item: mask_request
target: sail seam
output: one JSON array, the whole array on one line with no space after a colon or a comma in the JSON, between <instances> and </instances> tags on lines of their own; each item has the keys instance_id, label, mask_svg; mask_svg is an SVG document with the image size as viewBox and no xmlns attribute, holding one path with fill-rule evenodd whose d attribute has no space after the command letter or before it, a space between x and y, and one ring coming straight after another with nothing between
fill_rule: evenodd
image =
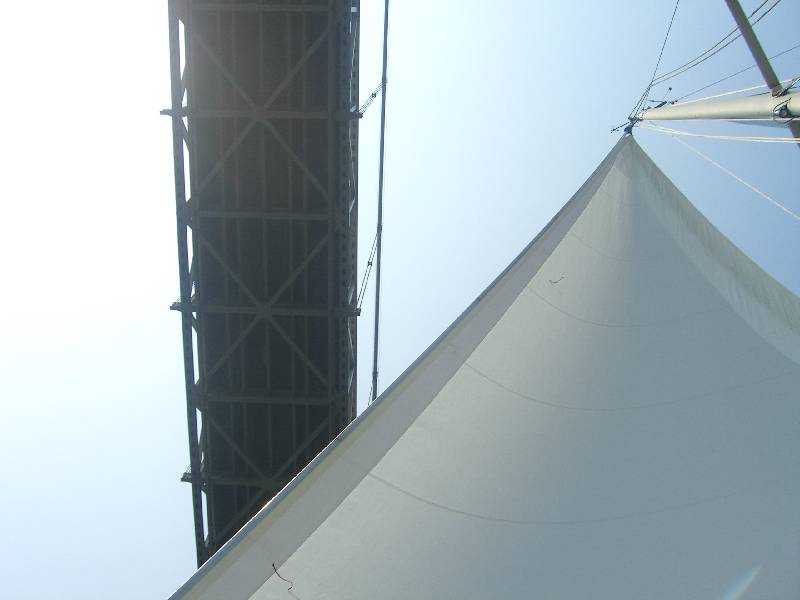
<instances>
[{"instance_id":1,"label":"sail seam","mask_svg":"<svg viewBox=\"0 0 800 600\"><path fill-rule=\"evenodd\" d=\"M486 521L518 525L583 525L609 522L639 518L644 518L668 512L676 511L733 498L744 495L751 492L751 490L742 490L700 499L681 504L652 510L588 519L550 520L524 519L518 519L487 515L461 509L431 500L403 488L371 472L366 476L397 492L432 507L463 516Z\"/></svg>"},{"instance_id":2,"label":"sail seam","mask_svg":"<svg viewBox=\"0 0 800 600\"><path fill-rule=\"evenodd\" d=\"M468 362L463 364L488 382L522 399L537 404L570 411L583 412L611 413L616 412L628 412L650 408L668 406L696 400L707 399L719 394L723 394L773 381L778 380L795 375L792 371L788 371L758 379L728 386L706 392L694 394L681 398L639 405L612 407L584 407L559 403L540 399L518 392L499 381L491 377Z\"/></svg>"},{"instance_id":3,"label":"sail seam","mask_svg":"<svg viewBox=\"0 0 800 600\"><path fill-rule=\"evenodd\" d=\"M635 329L639 328L658 327L673 324L691 317L704 315L720 311L722 307L716 307L695 312L679 315L674 318L656 322L648 323L605 323L584 318L571 313L562 309L547 299L528 285L524 288L530 293L537 297L546 304L561 313L575 320L592 325L610 328Z\"/></svg>"}]
</instances>

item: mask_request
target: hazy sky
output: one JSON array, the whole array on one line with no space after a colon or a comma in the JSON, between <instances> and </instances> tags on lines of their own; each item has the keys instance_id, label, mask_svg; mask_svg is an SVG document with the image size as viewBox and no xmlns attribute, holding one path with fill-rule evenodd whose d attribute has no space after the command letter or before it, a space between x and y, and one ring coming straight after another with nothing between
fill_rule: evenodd
<instances>
[{"instance_id":1,"label":"hazy sky","mask_svg":"<svg viewBox=\"0 0 800 600\"><path fill-rule=\"evenodd\" d=\"M188 463L179 316L167 308L178 295L170 122L157 113L169 104L166 0L137 2L15 2L6 7L0 38L4 76L3 213L0 363L5 392L0 430L0 532L0 597L24 599L164 599L195 570L190 487L178 480ZM674 4L672 0L601 2L506 2L392 0L390 33L380 389L385 388L473 299L576 191L619 137L608 130L625 118L651 75ZM800 224L661 133L637 131L638 141L710 220L788 288L800 292ZM689 142L798 213L800 200L796 185L800 153L796 146L699 140ZM665 71L705 50L735 26L722 0L683 0L662 62ZM362 121L360 157L360 273L374 233L379 109L377 101ZM382 2L362 1L361 89L365 97L379 81ZM799 44L800 1L785 0L756 27L768 55ZM678 96L753 63L741 39L701 66L672 82ZM359 409L364 407L371 371L372 289L359 322ZM785 132L729 125L694 125L694 131L771 135ZM712 94L762 83L753 69L704 93ZM780 77L800 75L800 50L773 61ZM760 2L748 0L742 3L748 13Z\"/></svg>"}]
</instances>

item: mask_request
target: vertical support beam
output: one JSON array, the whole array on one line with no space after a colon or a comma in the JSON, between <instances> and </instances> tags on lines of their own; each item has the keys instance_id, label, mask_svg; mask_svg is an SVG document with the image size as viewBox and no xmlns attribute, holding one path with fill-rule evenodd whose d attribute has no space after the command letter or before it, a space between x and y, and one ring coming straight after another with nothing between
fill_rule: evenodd
<instances>
[{"instance_id":1,"label":"vertical support beam","mask_svg":"<svg viewBox=\"0 0 800 600\"><path fill-rule=\"evenodd\" d=\"M176 11L175 0L169 0L168 12L172 115L174 171L177 227L179 283L181 304L191 302L191 279L188 254L188 245L183 140L183 126L181 114L183 91L180 58L179 20ZM181 316L184 375L187 404L187 414L190 460L190 475L198 567L205 561L203 549L205 540L200 479L200 452L199 448L196 409L193 399L194 373L194 363L192 333L192 314L188 311L182 311Z\"/></svg>"},{"instance_id":2,"label":"vertical support beam","mask_svg":"<svg viewBox=\"0 0 800 600\"><path fill-rule=\"evenodd\" d=\"M377 225L376 256L375 304L374 319L373 362L372 383L372 394L369 402L374 401L377 396L378 376L379 317L381 277L382 228L383 224L383 192L384 170L385 128L385 118L387 87L388 24L389 12L389 0L385 0L384 27L383 38L382 78L380 139L379 162L378 204Z\"/></svg>"},{"instance_id":3,"label":"vertical support beam","mask_svg":"<svg viewBox=\"0 0 800 600\"><path fill-rule=\"evenodd\" d=\"M338 110L340 114L351 113L351 118L339 122L339 198L338 217L340 221L339 232L339 304L351 314L337 320L337 335L339 339L338 357L337 394L343 394L346 399L339 416L340 420L336 427L344 427L355 417L356 403L356 342L355 338L357 293L356 259L357 255L357 145L359 121L352 113L358 105L358 57L360 6L358 0L339 0L342 17L338 26L340 30L339 84L340 88Z\"/></svg>"},{"instance_id":4,"label":"vertical support beam","mask_svg":"<svg viewBox=\"0 0 800 600\"><path fill-rule=\"evenodd\" d=\"M356 368L348 331L356 274L356 124L350 108L357 104L357 0L326 0L326 5L295 11L290 5L254 7L257 19L224 3L211 6L199 0L170 0L172 107L174 138L180 281L180 309L182 317L191 465L182 479L193 485L198 565L206 560L334 436L355 416L355 388L346 394ZM178 88L176 74L183 66L185 78ZM184 173L184 154L191 160ZM191 48L201 49L189 58Z\"/></svg>"},{"instance_id":5,"label":"vertical support beam","mask_svg":"<svg viewBox=\"0 0 800 600\"><path fill-rule=\"evenodd\" d=\"M326 440L331 441L335 435L334 418L338 408L333 400L335 392L336 323L335 308L337 300L338 282L336 263L336 230L338 201L340 197L337 193L336 180L338 173L338 165L336 159L337 128L334 118L337 109L338 75L337 69L338 59L336 42L338 19L338 1L328 0L327 27L329 33L327 39L327 96L326 100L327 114L325 138L327 142L326 163L327 181L325 182L328 200L327 205L328 212L327 233L327 286L327 349L326 366L327 392L331 400L328 406L328 423Z\"/></svg>"}]
</instances>

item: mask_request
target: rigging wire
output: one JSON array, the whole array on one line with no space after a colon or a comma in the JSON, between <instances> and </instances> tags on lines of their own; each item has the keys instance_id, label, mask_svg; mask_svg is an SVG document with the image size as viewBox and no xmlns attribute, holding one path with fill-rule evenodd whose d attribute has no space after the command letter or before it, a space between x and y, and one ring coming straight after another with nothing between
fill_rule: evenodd
<instances>
[{"instance_id":1,"label":"rigging wire","mask_svg":"<svg viewBox=\"0 0 800 600\"><path fill-rule=\"evenodd\" d=\"M744 88L730 91L714 95L691 100L681 104L684 105L719 98L741 93L769 87L767 84L760 84ZM782 84L793 83L798 80L794 78L784 79L778 82Z\"/></svg>"},{"instance_id":2,"label":"rigging wire","mask_svg":"<svg viewBox=\"0 0 800 600\"><path fill-rule=\"evenodd\" d=\"M788 143L795 144L800 142L800 138L792 137L766 136L739 136L723 135L701 134L655 125L651 123L643 123L638 126L674 136L683 136L718 140L766 143Z\"/></svg>"},{"instance_id":3,"label":"rigging wire","mask_svg":"<svg viewBox=\"0 0 800 600\"><path fill-rule=\"evenodd\" d=\"M716 85L757 67L756 63L704 86L686 94L676 99L677 102ZM800 42L790 48L769 57L768 60L772 60L800 48Z\"/></svg>"},{"instance_id":4,"label":"rigging wire","mask_svg":"<svg viewBox=\"0 0 800 600\"><path fill-rule=\"evenodd\" d=\"M638 113L644 103L649 92L653 85L660 63L662 59L664 50L666 46L679 4L681 0L676 0L675 6L668 26L667 30L650 82L637 103L636 107L631 112L628 117L630 117Z\"/></svg>"},{"instance_id":5,"label":"rigging wire","mask_svg":"<svg viewBox=\"0 0 800 600\"><path fill-rule=\"evenodd\" d=\"M741 37L740 32L728 40L726 39L738 30L733 30L716 44L693 59L674 69L655 78L652 85L659 85L680 75L701 64L728 46ZM753 26L770 13L782 0L774 0L774 3L769 7L756 19L752 23ZM750 16L751 18L765 3L764 1Z\"/></svg>"},{"instance_id":6,"label":"rigging wire","mask_svg":"<svg viewBox=\"0 0 800 600\"><path fill-rule=\"evenodd\" d=\"M379 162L378 203L376 234L376 252L375 256L376 270L374 321L373 358L372 387L368 402L372 403L377 395L378 381L378 363L381 274L381 256L383 213L383 194L384 172L386 98L387 78L388 44L389 10L389 0L385 0L384 13L382 72L381 86L383 91L381 99L380 139Z\"/></svg>"},{"instance_id":7,"label":"rigging wire","mask_svg":"<svg viewBox=\"0 0 800 600\"><path fill-rule=\"evenodd\" d=\"M359 290L357 298L357 308L360 310L364 299L369 279L373 266L377 243L377 232L374 238L369 257Z\"/></svg>"},{"instance_id":8,"label":"rigging wire","mask_svg":"<svg viewBox=\"0 0 800 600\"><path fill-rule=\"evenodd\" d=\"M363 116L366 111L373 102L379 93L383 90L384 83L382 80L378 85L362 104L360 107L358 112Z\"/></svg>"},{"instance_id":9,"label":"rigging wire","mask_svg":"<svg viewBox=\"0 0 800 600\"><path fill-rule=\"evenodd\" d=\"M788 208L737 175L695 148L687 143L673 136L673 139L721 170L725 173L741 183L772 204L795 219L800 221L800 215Z\"/></svg>"},{"instance_id":10,"label":"rigging wire","mask_svg":"<svg viewBox=\"0 0 800 600\"><path fill-rule=\"evenodd\" d=\"M741 33L737 34L738 28L731 31L719 41L701 54L681 65L661 75L656 75L661 58L677 8L677 3L670 23L653 77L633 110L629 115L629 120L640 111L646 100L648 93L652 88L680 75L704 62L739 38ZM672 102L676 102L714 85L755 67L755 64L736 73L726 77L683 96ZM753 24L757 23L773 10L782 0L774 0L773 4L754 20ZM770 0L765 0L751 12L749 18L753 18ZM780 56L800 47L800 44L773 56L772 58ZM610 131L615 132L628 124L622 124Z\"/></svg>"},{"instance_id":11,"label":"rigging wire","mask_svg":"<svg viewBox=\"0 0 800 600\"><path fill-rule=\"evenodd\" d=\"M658 76L657 79L671 75L677 71L704 57L709 53L714 51L719 46L727 41L731 36L735 36L739 30L736 28L727 33L724 37L709 48L690 60ZM748 18L752 19L769 0L763 0L763 2L751 12Z\"/></svg>"}]
</instances>

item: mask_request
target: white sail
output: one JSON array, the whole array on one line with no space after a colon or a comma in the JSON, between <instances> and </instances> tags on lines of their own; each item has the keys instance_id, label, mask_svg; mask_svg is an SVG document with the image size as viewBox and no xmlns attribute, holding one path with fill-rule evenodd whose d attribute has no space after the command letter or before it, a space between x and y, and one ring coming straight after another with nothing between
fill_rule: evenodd
<instances>
[{"instance_id":1,"label":"white sail","mask_svg":"<svg viewBox=\"0 0 800 600\"><path fill-rule=\"evenodd\" d=\"M726 240L683 196L629 136L621 140L588 181L539 236L414 365L174 595L173 599L300 599L457 598L659 599L726 598L790 598L800 589L800 324L800 301Z\"/></svg>"}]
</instances>

